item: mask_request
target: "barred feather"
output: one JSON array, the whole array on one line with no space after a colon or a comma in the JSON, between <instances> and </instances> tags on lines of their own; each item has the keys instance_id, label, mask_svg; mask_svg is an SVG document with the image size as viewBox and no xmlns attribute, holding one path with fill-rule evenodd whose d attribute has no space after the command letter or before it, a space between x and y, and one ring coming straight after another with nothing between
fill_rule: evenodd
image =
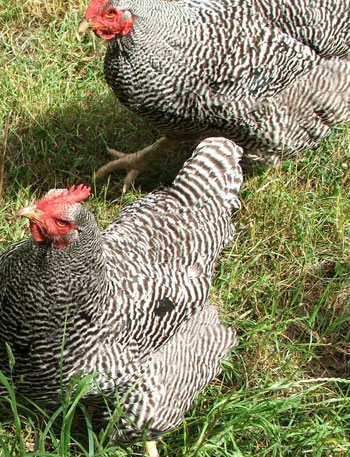
<instances>
[{"instance_id":1,"label":"barred feather","mask_svg":"<svg viewBox=\"0 0 350 457\"><path fill-rule=\"evenodd\" d=\"M56 248L48 242L36 242L30 239L14 244L0 254L0 370L15 380L18 391L38 402L58 402L60 388L60 366L63 332L65 336L63 355L62 383L65 388L72 375L79 371L85 374L97 371L101 373L98 379L103 393L113 401L117 387L120 396L131 390L124 403L124 410L140 429L152 422L148 437L154 437L178 424L194 397L220 370L220 364L229 349L237 343L234 330L226 328L219 323L217 312L207 301L216 259L222 249L237 233L230 219L232 209L239 207L238 192L243 178L239 162L242 152L240 148L224 138L210 138L201 143L169 189L142 198L125 208L105 230L100 232L92 215L80 203L70 204L69 214L76 226L71 243L62 248ZM141 434L123 419L118 436L122 439L135 439ZM11 346L15 359L14 371L10 371L5 342ZM102 400L94 387L86 400L95 404Z\"/></svg>"},{"instance_id":2,"label":"barred feather","mask_svg":"<svg viewBox=\"0 0 350 457\"><path fill-rule=\"evenodd\" d=\"M245 149L244 162L277 163L281 157L293 156L302 150L315 147L329 132L331 126L349 120L350 66L349 60L341 60L350 56L350 0L209 0L184 0L177 2L162 0L110 0L108 5L130 12L133 17L133 27L127 36L110 39L105 61L105 75L108 83L122 103L148 120L164 134L170 137L195 139L211 135L223 135L230 138Z\"/></svg>"}]
</instances>

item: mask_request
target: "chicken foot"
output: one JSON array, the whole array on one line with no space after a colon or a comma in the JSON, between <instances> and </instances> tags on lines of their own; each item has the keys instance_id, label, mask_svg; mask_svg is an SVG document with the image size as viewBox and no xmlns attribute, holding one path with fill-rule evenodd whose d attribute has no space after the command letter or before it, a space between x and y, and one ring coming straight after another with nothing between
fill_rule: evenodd
<instances>
[{"instance_id":1,"label":"chicken foot","mask_svg":"<svg viewBox=\"0 0 350 457\"><path fill-rule=\"evenodd\" d=\"M146 170L152 161L162 150L167 149L176 143L176 139L171 139L166 136L163 136L151 145L134 153L124 153L108 147L108 152L112 155L116 157L116 160L111 161L97 170L95 175L97 179L100 179L116 170L126 169L127 173L124 179L123 192L127 190L130 185L142 171Z\"/></svg>"}]
</instances>

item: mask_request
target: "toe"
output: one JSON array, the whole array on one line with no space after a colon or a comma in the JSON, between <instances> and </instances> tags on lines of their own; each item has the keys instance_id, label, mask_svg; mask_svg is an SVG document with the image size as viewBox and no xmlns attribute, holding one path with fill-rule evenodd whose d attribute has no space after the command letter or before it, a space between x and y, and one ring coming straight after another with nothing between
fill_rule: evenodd
<instances>
[{"instance_id":1,"label":"toe","mask_svg":"<svg viewBox=\"0 0 350 457\"><path fill-rule=\"evenodd\" d=\"M141 171L141 170L136 169L132 169L128 171L126 177L124 178L123 185L123 192L126 192L130 186L131 183L140 175Z\"/></svg>"}]
</instances>

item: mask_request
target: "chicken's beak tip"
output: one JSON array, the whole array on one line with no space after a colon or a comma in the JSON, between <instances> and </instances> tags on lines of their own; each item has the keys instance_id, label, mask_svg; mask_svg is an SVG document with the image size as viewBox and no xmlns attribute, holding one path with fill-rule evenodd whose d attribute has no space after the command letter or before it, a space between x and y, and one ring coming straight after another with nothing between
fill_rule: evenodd
<instances>
[{"instance_id":1,"label":"chicken's beak tip","mask_svg":"<svg viewBox=\"0 0 350 457\"><path fill-rule=\"evenodd\" d=\"M17 210L17 216L20 216L28 218L30 220L38 220L40 216L40 212L37 210L35 204L34 206L30 206L21 208L18 212Z\"/></svg>"},{"instance_id":2,"label":"chicken's beak tip","mask_svg":"<svg viewBox=\"0 0 350 457\"><path fill-rule=\"evenodd\" d=\"M83 19L80 23L78 28L78 32L81 33L85 33L88 29L92 28L92 24L85 19Z\"/></svg>"}]
</instances>

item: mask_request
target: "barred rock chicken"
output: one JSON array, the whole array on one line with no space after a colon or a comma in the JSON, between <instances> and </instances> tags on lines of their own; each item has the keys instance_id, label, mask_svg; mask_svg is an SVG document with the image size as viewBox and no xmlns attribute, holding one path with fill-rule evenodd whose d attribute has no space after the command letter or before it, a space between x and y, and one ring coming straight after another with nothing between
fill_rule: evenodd
<instances>
[{"instance_id":1,"label":"barred rock chicken","mask_svg":"<svg viewBox=\"0 0 350 457\"><path fill-rule=\"evenodd\" d=\"M217 135L228 137L244 148L243 163L260 165L277 164L282 157L290 157L303 150L315 147L329 132L331 126L350 120L350 63L344 59L350 55L350 0L182 0L178 1L158 0L90 0L80 31L91 28L97 36L108 40L108 49L105 59L105 77L118 99L131 110L149 120L164 136L151 146L130 155L111 150L118 158L100 169L96 176L101 177L114 170L125 168L129 171L125 180L126 186L149 164L155 155L181 139L197 141L202 137Z\"/></svg>"},{"instance_id":2,"label":"barred rock chicken","mask_svg":"<svg viewBox=\"0 0 350 457\"><path fill-rule=\"evenodd\" d=\"M242 149L224 138L211 138L202 142L180 172L171 187L142 198L125 208L107 228L100 232L93 216L78 202L89 195L90 189L82 185L68 190L52 190L34 205L21 209L19 214L29 218L32 237L9 247L0 254L0 369L15 380L19 392L40 403L56 403L60 390L60 365L63 333L65 328L62 377L64 388L74 373L101 373L98 379L102 391L108 399L115 399L117 389L119 396L127 395L122 406L129 420L122 416L115 439L130 441L139 439L146 428L146 437L151 443L162 434L181 423L181 417L191 404L195 395L219 372L221 362L237 341L235 331L220 324L217 311L207 300L215 263L220 251L235 236L236 231L230 220L232 209L241 206L237 196L242 180L242 173L239 163ZM85 400L97 405L101 394L93 387ZM11 348L16 361L12 372L9 368L6 342ZM156 449L151 447L150 455L157 455Z\"/></svg>"}]
</instances>

